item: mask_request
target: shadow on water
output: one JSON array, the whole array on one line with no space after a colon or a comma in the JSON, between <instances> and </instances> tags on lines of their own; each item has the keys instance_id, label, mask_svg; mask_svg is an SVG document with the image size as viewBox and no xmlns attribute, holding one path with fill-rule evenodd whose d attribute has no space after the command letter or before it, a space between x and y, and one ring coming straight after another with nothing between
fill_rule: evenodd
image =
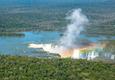
<instances>
[{"instance_id":1,"label":"shadow on water","mask_svg":"<svg viewBox=\"0 0 115 80\"><path fill-rule=\"evenodd\" d=\"M25 35L26 34L14 32L0 32L0 37L24 37Z\"/></svg>"}]
</instances>

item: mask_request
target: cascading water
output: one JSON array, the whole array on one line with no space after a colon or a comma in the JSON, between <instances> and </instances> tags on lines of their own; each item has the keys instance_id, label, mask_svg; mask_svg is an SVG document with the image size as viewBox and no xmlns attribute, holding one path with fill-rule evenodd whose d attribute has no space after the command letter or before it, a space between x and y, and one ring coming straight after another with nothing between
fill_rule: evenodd
<instances>
[{"instance_id":1,"label":"cascading water","mask_svg":"<svg viewBox=\"0 0 115 80\"><path fill-rule=\"evenodd\" d=\"M82 45L82 48L81 45L75 44L79 42L79 39L78 39L80 35L80 34L84 29L86 25L87 25L89 21L87 17L83 14L81 9L75 9L73 10L72 10L68 16L65 18L68 20L70 20L70 24L67 25L67 29L64 33L64 34L59 41L57 45L53 45L52 43L50 44L30 44L29 47L32 48L43 48L43 50L48 52L51 53L59 54L62 58L70 57L76 59L86 59L90 60L96 58L100 56L100 52L103 51L104 46L102 45L97 44L99 43L91 43L87 45ZM115 59L115 55L112 55L112 58Z\"/></svg>"}]
</instances>

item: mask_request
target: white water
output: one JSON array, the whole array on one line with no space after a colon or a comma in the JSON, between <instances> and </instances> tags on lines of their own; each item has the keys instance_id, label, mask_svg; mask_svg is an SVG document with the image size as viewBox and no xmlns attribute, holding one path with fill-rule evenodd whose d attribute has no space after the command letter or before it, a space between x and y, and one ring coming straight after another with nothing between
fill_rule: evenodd
<instances>
[{"instance_id":1,"label":"white water","mask_svg":"<svg viewBox=\"0 0 115 80\"><path fill-rule=\"evenodd\" d=\"M58 53L59 54L63 52L64 51L69 48L73 48L77 46L76 44L75 46L75 41L76 43L78 36L79 38L80 32L84 30L84 26L88 23L88 21L87 17L83 14L82 15L82 10L80 9L74 9L73 11L72 9L72 13L71 11L66 18L66 19L70 21L70 22L67 26L67 30L65 30L64 35L63 37L62 35L62 37L59 41L57 45L57 46L52 47L50 44L48 46L47 44L43 45L45 44L39 45L38 46L34 44L30 44L30 47L36 48L36 46L39 47L43 48L43 50L53 53Z\"/></svg>"},{"instance_id":2,"label":"white water","mask_svg":"<svg viewBox=\"0 0 115 80\"><path fill-rule=\"evenodd\" d=\"M87 17L83 14L81 9L76 9L71 12L70 13L67 17L67 18L65 19L70 20L70 24L67 25L67 29L64 33L64 37L63 35L61 39L60 39L58 44L56 45L51 45L54 43L46 44L31 44L30 43L29 48L41 48L45 51L50 53L54 53L57 54L62 55L63 52L69 49L73 49L73 51L72 55L68 56L69 57L76 59L86 59L90 60L95 58L98 57L99 57L99 53L95 51L95 50L85 54L81 54L80 51L80 49L78 48L79 46L75 44L78 40L78 36L79 37L81 32L83 31L85 27L88 23L88 21ZM93 46L92 45L92 49L97 48L97 45ZM114 59L115 59L115 57L113 54L111 58ZM77 46L78 49L76 49ZM88 49L87 46L86 49ZM100 48L101 50L101 45Z\"/></svg>"},{"instance_id":3,"label":"white water","mask_svg":"<svg viewBox=\"0 0 115 80\"><path fill-rule=\"evenodd\" d=\"M70 13L67 17L67 18L65 19L70 20L70 24L67 25L67 29L64 34L64 35L60 40L61 46L65 47L66 48L73 48L77 46L75 43L76 43L77 39L82 31L83 31L85 26L88 24L88 20L86 16L83 14L81 9L74 9L74 11L73 9L71 13L70 11Z\"/></svg>"}]
</instances>

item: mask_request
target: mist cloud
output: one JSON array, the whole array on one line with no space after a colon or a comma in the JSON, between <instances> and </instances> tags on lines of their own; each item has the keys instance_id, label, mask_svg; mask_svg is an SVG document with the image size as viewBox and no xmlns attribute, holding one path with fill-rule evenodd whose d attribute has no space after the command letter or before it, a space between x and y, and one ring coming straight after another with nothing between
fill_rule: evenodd
<instances>
[{"instance_id":1,"label":"mist cloud","mask_svg":"<svg viewBox=\"0 0 115 80\"><path fill-rule=\"evenodd\" d=\"M67 29L64 34L64 35L60 40L60 45L61 45L66 48L72 48L78 45L75 45L75 43L77 40L77 39L82 31L83 31L85 26L88 24L88 20L86 16L83 14L81 9L79 8L80 9L76 9L72 10L66 18L66 19L70 21L71 22L67 25Z\"/></svg>"}]
</instances>

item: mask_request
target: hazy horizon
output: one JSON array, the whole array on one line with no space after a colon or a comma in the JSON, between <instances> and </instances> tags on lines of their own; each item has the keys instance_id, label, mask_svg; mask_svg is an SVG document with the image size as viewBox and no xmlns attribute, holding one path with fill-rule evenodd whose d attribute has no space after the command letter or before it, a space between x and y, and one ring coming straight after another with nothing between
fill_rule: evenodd
<instances>
[{"instance_id":1,"label":"hazy horizon","mask_svg":"<svg viewBox=\"0 0 115 80\"><path fill-rule=\"evenodd\" d=\"M43 5L47 5L51 4L55 5L60 4L69 4L67 3L72 4L76 4L79 3L77 4L82 3L99 3L97 2L101 3L99 2L105 2L110 1L110 2L113 0L84 0L86 1L82 0L0 0L0 6L6 6L19 5L37 5L35 4Z\"/></svg>"}]
</instances>

